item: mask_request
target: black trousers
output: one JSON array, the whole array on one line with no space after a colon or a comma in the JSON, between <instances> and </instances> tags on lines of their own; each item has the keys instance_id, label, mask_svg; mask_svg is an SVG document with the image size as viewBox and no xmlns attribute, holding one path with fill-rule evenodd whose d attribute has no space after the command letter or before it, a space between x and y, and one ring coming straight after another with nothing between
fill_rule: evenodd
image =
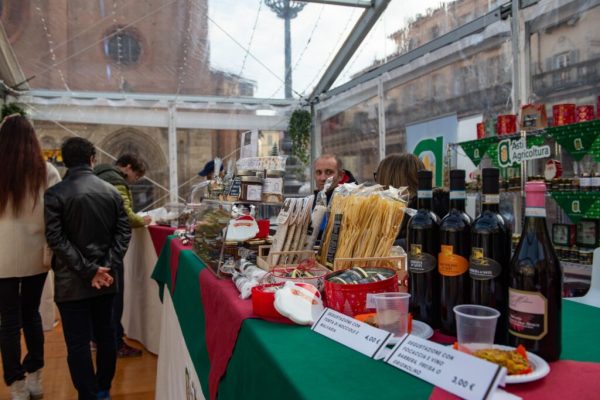
<instances>
[{"instance_id":1,"label":"black trousers","mask_svg":"<svg viewBox=\"0 0 600 400\"><path fill-rule=\"evenodd\" d=\"M115 373L117 353L113 318L114 293L77 301L63 302L57 304L60 311L68 354L67 359L72 380L74 385L78 392L79 400L96 400L97 391L109 391ZM95 338L97 347L96 372L94 368L90 347L91 336Z\"/></svg>"},{"instance_id":2,"label":"black trousers","mask_svg":"<svg viewBox=\"0 0 600 400\"><path fill-rule=\"evenodd\" d=\"M118 293L115 295L115 299L113 309L113 322L115 330L117 350L123 345L124 329L121 321L123 313L124 305L124 272L123 268L118 268L116 272L117 274Z\"/></svg>"},{"instance_id":3,"label":"black trousers","mask_svg":"<svg viewBox=\"0 0 600 400\"><path fill-rule=\"evenodd\" d=\"M4 373L4 382L9 386L16 381L24 379L26 373L34 372L44 366L44 337L41 317L39 313L40 300L47 274L43 273L37 275L20 278L0 278L0 348ZM22 328L28 352L21 362L21 351L20 332Z\"/></svg>"}]
</instances>

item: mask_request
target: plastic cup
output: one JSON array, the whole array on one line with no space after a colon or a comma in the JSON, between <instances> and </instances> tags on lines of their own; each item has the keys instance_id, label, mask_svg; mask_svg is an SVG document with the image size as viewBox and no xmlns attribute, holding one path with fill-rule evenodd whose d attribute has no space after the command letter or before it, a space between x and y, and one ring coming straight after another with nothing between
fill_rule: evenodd
<instances>
[{"instance_id":1,"label":"plastic cup","mask_svg":"<svg viewBox=\"0 0 600 400\"><path fill-rule=\"evenodd\" d=\"M492 308L484 306L465 304L456 306L453 309L456 315L457 335L458 344L460 348L464 348L470 351L487 348L491 348L493 344L497 322L500 312Z\"/></svg>"},{"instance_id":2,"label":"plastic cup","mask_svg":"<svg viewBox=\"0 0 600 400\"><path fill-rule=\"evenodd\" d=\"M382 293L374 294L373 297L375 303L377 323L380 329L390 332L396 336L402 336L407 333L408 327L408 311L410 295L411 294L394 292L392 293Z\"/></svg>"}]
</instances>

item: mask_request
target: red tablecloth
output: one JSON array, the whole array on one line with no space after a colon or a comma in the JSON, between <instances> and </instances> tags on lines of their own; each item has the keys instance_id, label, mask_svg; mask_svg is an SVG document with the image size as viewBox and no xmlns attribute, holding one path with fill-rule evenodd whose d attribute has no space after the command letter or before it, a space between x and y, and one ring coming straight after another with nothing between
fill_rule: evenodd
<instances>
[{"instance_id":1,"label":"red tablecloth","mask_svg":"<svg viewBox=\"0 0 600 400\"><path fill-rule=\"evenodd\" d=\"M174 293L175 289L176 283L177 272L179 264L179 255L182 250L191 250L193 245L186 245L182 244L181 240L177 239L170 240L170 260L171 282L171 293Z\"/></svg>"},{"instance_id":2,"label":"red tablecloth","mask_svg":"<svg viewBox=\"0 0 600 400\"><path fill-rule=\"evenodd\" d=\"M209 384L210 400L216 400L219 383L226 370L235 346L240 328L245 319L253 317L252 304L250 300L244 300L240 299L238 290L230 279L217 279L213 273L205 267L200 274L200 287L202 302L205 318L205 326L207 350L210 361Z\"/></svg>"},{"instance_id":3,"label":"red tablecloth","mask_svg":"<svg viewBox=\"0 0 600 400\"><path fill-rule=\"evenodd\" d=\"M177 228L158 225L149 225L148 228L155 250L157 255L160 255L161 250L165 243L168 236L173 234L176 229Z\"/></svg>"},{"instance_id":4,"label":"red tablecloth","mask_svg":"<svg viewBox=\"0 0 600 400\"><path fill-rule=\"evenodd\" d=\"M598 399L600 395L600 363L581 362L562 360L550 364L551 373L541 380L527 383L508 385L503 389L508 392L521 397L526 400L544 400L548 399L575 400L587 400ZM460 398L438 388L435 388L429 400L453 400Z\"/></svg>"}]
</instances>

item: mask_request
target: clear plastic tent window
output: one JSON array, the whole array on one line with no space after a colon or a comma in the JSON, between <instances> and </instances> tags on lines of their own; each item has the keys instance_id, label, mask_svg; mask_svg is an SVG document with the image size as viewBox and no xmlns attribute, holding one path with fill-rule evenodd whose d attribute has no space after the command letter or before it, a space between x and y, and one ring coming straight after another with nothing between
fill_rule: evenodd
<instances>
[{"instance_id":1,"label":"clear plastic tent window","mask_svg":"<svg viewBox=\"0 0 600 400\"><path fill-rule=\"evenodd\" d=\"M168 201L185 201L192 186L202 179L197 174L206 162L218 156L227 164L239 157L243 132L257 132L258 154L291 154L290 141L286 134L290 113L301 106L313 111L312 154L336 153L359 181L372 180L374 168L386 154L414 151L415 136L427 131L427 121L454 116L453 131L445 142L475 138L475 123L489 115L517 112L520 105L529 102L595 104L598 93L598 61L600 34L593 22L600 14L599 0L541 0L536 2L480 0L378 0L298 1L276 0L131 0L63 1L0 1L0 52L0 74L8 102L20 102L30 114L48 158L59 163L57 151L64 139L77 134L93 141L101 151L101 162L108 162L126 151L138 154L147 165L147 176L135 187L136 209L154 208ZM311 168L290 157L286 180L288 194L311 191Z\"/></svg>"}]
</instances>

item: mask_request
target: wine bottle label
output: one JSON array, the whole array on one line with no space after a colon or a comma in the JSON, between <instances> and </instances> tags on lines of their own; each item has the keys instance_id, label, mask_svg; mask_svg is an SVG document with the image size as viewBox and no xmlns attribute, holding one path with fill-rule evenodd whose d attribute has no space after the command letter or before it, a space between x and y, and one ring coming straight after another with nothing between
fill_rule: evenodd
<instances>
[{"instance_id":1,"label":"wine bottle label","mask_svg":"<svg viewBox=\"0 0 600 400\"><path fill-rule=\"evenodd\" d=\"M449 198L451 200L464 200L466 197L466 192L464 191L450 191Z\"/></svg>"},{"instance_id":2,"label":"wine bottle label","mask_svg":"<svg viewBox=\"0 0 600 400\"><path fill-rule=\"evenodd\" d=\"M494 260L484 256L484 249L482 248L473 247L470 259L469 270L470 277L475 280L490 280L496 278L501 275L502 268L501 264Z\"/></svg>"},{"instance_id":3,"label":"wine bottle label","mask_svg":"<svg viewBox=\"0 0 600 400\"><path fill-rule=\"evenodd\" d=\"M435 257L428 253L422 251L422 246L419 244L410 244L410 251L408 255L408 268L409 272L414 273L425 273L430 272L436 269L437 263Z\"/></svg>"},{"instance_id":4,"label":"wine bottle label","mask_svg":"<svg viewBox=\"0 0 600 400\"><path fill-rule=\"evenodd\" d=\"M441 245L441 251L438 257L438 269L440 274L444 276L458 276L463 274L468 271L469 264L468 260L464 257L453 253L453 245Z\"/></svg>"},{"instance_id":5,"label":"wine bottle label","mask_svg":"<svg viewBox=\"0 0 600 400\"><path fill-rule=\"evenodd\" d=\"M525 212L525 216L528 217L541 218L545 218L546 216L546 209L542 207L526 207Z\"/></svg>"},{"instance_id":6,"label":"wine bottle label","mask_svg":"<svg viewBox=\"0 0 600 400\"><path fill-rule=\"evenodd\" d=\"M482 197L482 203L485 204L499 204L500 198L499 194L483 194Z\"/></svg>"},{"instance_id":7,"label":"wine bottle label","mask_svg":"<svg viewBox=\"0 0 600 400\"><path fill-rule=\"evenodd\" d=\"M418 190L417 193L418 198L421 199L431 199L432 197L432 191L430 190Z\"/></svg>"},{"instance_id":8,"label":"wine bottle label","mask_svg":"<svg viewBox=\"0 0 600 400\"><path fill-rule=\"evenodd\" d=\"M541 293L537 292L524 291L512 288L509 288L509 332L513 335L522 338L534 340L540 340L547 334L548 328L548 311L547 300Z\"/></svg>"}]
</instances>

